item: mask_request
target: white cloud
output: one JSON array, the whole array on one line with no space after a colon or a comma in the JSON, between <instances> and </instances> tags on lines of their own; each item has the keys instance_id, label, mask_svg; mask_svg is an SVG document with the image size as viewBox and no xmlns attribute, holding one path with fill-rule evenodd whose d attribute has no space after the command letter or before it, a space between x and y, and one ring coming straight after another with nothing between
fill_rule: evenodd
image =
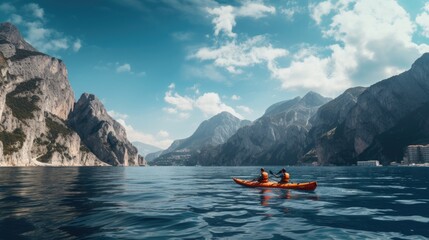
<instances>
[{"instance_id":1,"label":"white cloud","mask_svg":"<svg viewBox=\"0 0 429 240\"><path fill-rule=\"evenodd\" d=\"M239 7L234 7L229 5L216 7L212 8L206 8L206 10L209 14L214 16L212 22L215 26L214 27L214 31L215 37L222 33L231 38L235 38L237 34L233 32L233 28L236 24L236 17L250 17L256 19L264 17L268 14L274 14L276 11L273 6L267 6L258 1L254 2L246 1Z\"/></svg>"},{"instance_id":2,"label":"white cloud","mask_svg":"<svg viewBox=\"0 0 429 240\"><path fill-rule=\"evenodd\" d=\"M130 64L126 63L125 63L121 65L116 68L116 72L120 73L127 72L131 72L131 68Z\"/></svg>"},{"instance_id":3,"label":"white cloud","mask_svg":"<svg viewBox=\"0 0 429 240\"><path fill-rule=\"evenodd\" d=\"M73 44L73 51L78 52L82 46L81 44L81 40L80 39L76 39L76 40Z\"/></svg>"},{"instance_id":4,"label":"white cloud","mask_svg":"<svg viewBox=\"0 0 429 240\"><path fill-rule=\"evenodd\" d=\"M246 114L250 114L253 113L253 110L250 108L246 106L240 105L236 107L238 108L237 109L242 112Z\"/></svg>"},{"instance_id":5,"label":"white cloud","mask_svg":"<svg viewBox=\"0 0 429 240\"><path fill-rule=\"evenodd\" d=\"M297 1L288 1L287 3L287 7L283 8L280 9L280 13L284 15L286 18L286 20L291 22L294 21L294 16L298 14L303 13L305 10L305 8L299 5Z\"/></svg>"},{"instance_id":6,"label":"white cloud","mask_svg":"<svg viewBox=\"0 0 429 240\"><path fill-rule=\"evenodd\" d=\"M24 8L25 9L28 11L30 11L34 17L41 19L45 18L44 17L44 9L40 8L38 4L32 3L25 5Z\"/></svg>"},{"instance_id":7,"label":"white cloud","mask_svg":"<svg viewBox=\"0 0 429 240\"><path fill-rule=\"evenodd\" d=\"M273 78L280 80L284 89L312 89L327 95L335 96L349 86L361 84L367 85L390 76L390 74L407 69L415 59L421 55L423 50L428 48L426 44L417 45L412 40L415 27L408 13L394 0L379 1L367 0L361 0L354 3L348 0L340 1L325 1L311 7L313 19L321 26L324 37L336 42L327 47L328 55L319 55L317 49L308 49L304 48L299 51L300 57L295 57L288 67L280 67L275 64L269 65ZM322 17L327 15L333 16L328 20Z\"/></svg>"},{"instance_id":8,"label":"white cloud","mask_svg":"<svg viewBox=\"0 0 429 240\"><path fill-rule=\"evenodd\" d=\"M168 89L173 90L171 89L175 89L175 85L176 84L172 83L168 86Z\"/></svg>"},{"instance_id":9,"label":"white cloud","mask_svg":"<svg viewBox=\"0 0 429 240\"><path fill-rule=\"evenodd\" d=\"M144 133L135 129L129 124L126 122L129 116L126 114L120 113L114 110L110 110L109 109L108 114L124 127L126 131L128 140L133 141L137 141L156 146L164 149L170 146L173 141L169 138L169 134L168 132L164 130L160 130L157 134L156 136L149 134Z\"/></svg>"},{"instance_id":10,"label":"white cloud","mask_svg":"<svg viewBox=\"0 0 429 240\"><path fill-rule=\"evenodd\" d=\"M228 112L237 117L241 119L243 119L244 118L231 107L222 102L218 94L217 93L209 92L210 93L205 93L201 96L197 98L195 102L195 106L199 109L207 116L213 116L224 111Z\"/></svg>"},{"instance_id":11,"label":"white cloud","mask_svg":"<svg viewBox=\"0 0 429 240\"><path fill-rule=\"evenodd\" d=\"M177 93L178 92L173 92L174 88L169 87L169 90L165 94L164 101L171 106L163 108L163 111L170 114L174 114L178 116L182 119L186 119L190 117L190 113L195 110L199 110L206 116L210 117L215 115L221 112L226 111L234 115L239 118L243 118L240 114L236 112L233 108L221 101L219 94L212 92L205 93L200 96L192 97L187 96L183 96Z\"/></svg>"},{"instance_id":12,"label":"white cloud","mask_svg":"<svg viewBox=\"0 0 429 240\"><path fill-rule=\"evenodd\" d=\"M169 137L169 133L168 132L164 130L160 130L157 135L158 136L164 138L168 138Z\"/></svg>"},{"instance_id":13,"label":"white cloud","mask_svg":"<svg viewBox=\"0 0 429 240\"><path fill-rule=\"evenodd\" d=\"M267 16L267 14L275 14L276 10L275 7L271 6L267 6L265 5L261 2L256 2L246 1L241 7L236 10L236 12L237 16L246 17L251 17L257 19Z\"/></svg>"},{"instance_id":14,"label":"white cloud","mask_svg":"<svg viewBox=\"0 0 429 240\"><path fill-rule=\"evenodd\" d=\"M128 117L128 115L126 114L120 113L113 110L111 110L107 112L112 118L117 119L127 119Z\"/></svg>"},{"instance_id":15,"label":"white cloud","mask_svg":"<svg viewBox=\"0 0 429 240\"><path fill-rule=\"evenodd\" d=\"M241 73L240 67L245 67L252 66L256 64L273 62L277 58L286 56L289 52L287 50L279 48L273 48L267 41L265 37L260 35L251 38L243 42L238 44L233 40L221 46L213 48L209 48L205 47L198 50L192 57L201 60L212 60L216 66L225 68L229 72L235 74Z\"/></svg>"},{"instance_id":16,"label":"white cloud","mask_svg":"<svg viewBox=\"0 0 429 240\"><path fill-rule=\"evenodd\" d=\"M172 140L165 137L161 137L164 139L159 139L153 135L144 133L135 129L130 125L126 123L127 122L123 119L116 119L116 121L122 125L125 128L127 135L128 140L133 141L138 141L165 149L169 147L173 141L174 140Z\"/></svg>"},{"instance_id":17,"label":"white cloud","mask_svg":"<svg viewBox=\"0 0 429 240\"><path fill-rule=\"evenodd\" d=\"M12 5L9 3L4 3L0 4L0 11L4 13L8 13L15 12L16 10L16 8Z\"/></svg>"},{"instance_id":18,"label":"white cloud","mask_svg":"<svg viewBox=\"0 0 429 240\"><path fill-rule=\"evenodd\" d=\"M174 106L175 109L183 111L189 111L193 109L193 101L190 97L184 96L182 96L177 93L173 93L172 89L170 87L170 90L165 93L165 97L164 98L165 102L166 102Z\"/></svg>"},{"instance_id":19,"label":"white cloud","mask_svg":"<svg viewBox=\"0 0 429 240\"><path fill-rule=\"evenodd\" d=\"M16 14L12 14L9 20L7 21L9 21L16 25L20 24L24 21L23 20L22 16Z\"/></svg>"},{"instance_id":20,"label":"white cloud","mask_svg":"<svg viewBox=\"0 0 429 240\"><path fill-rule=\"evenodd\" d=\"M231 100L235 100L236 101L241 99L241 97L237 95L235 95L235 94L231 96Z\"/></svg>"},{"instance_id":21,"label":"white cloud","mask_svg":"<svg viewBox=\"0 0 429 240\"><path fill-rule=\"evenodd\" d=\"M18 26L21 30L24 36L25 40L29 42L35 48L42 52L51 53L63 50L72 49L76 51L80 46L80 40L70 36L68 36L54 29L46 27L45 10L35 3L26 4L23 8L22 15L18 15L15 7L8 3L4 3L0 5L0 12L4 13L4 18ZM75 44L70 45L73 41Z\"/></svg>"},{"instance_id":22,"label":"white cloud","mask_svg":"<svg viewBox=\"0 0 429 240\"><path fill-rule=\"evenodd\" d=\"M217 16L213 18L212 22L215 26L214 28L214 32L215 36L218 36L221 31L229 37L234 37L237 35L231 31L236 24L235 19L235 15L233 14L234 8L231 6L219 6L221 7L213 8L209 8L208 7L207 12L212 15L213 15Z\"/></svg>"},{"instance_id":23,"label":"white cloud","mask_svg":"<svg viewBox=\"0 0 429 240\"><path fill-rule=\"evenodd\" d=\"M422 12L417 16L415 21L416 21L417 24L422 30L421 34L426 37L429 38L429 2L427 3L426 3L423 9L423 12Z\"/></svg>"}]
</instances>

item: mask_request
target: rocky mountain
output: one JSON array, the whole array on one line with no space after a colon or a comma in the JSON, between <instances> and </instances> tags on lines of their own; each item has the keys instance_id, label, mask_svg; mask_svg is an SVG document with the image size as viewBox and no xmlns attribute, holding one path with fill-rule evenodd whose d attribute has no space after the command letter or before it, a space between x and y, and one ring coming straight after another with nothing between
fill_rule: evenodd
<instances>
[{"instance_id":1,"label":"rocky mountain","mask_svg":"<svg viewBox=\"0 0 429 240\"><path fill-rule=\"evenodd\" d=\"M359 159L370 159L375 158L380 160L385 163L394 160L391 156L398 156L397 149L388 149L396 145L391 142L394 138L398 139L405 138L400 141L396 141L402 146L407 143L418 141L418 138L425 138L425 136L420 136L416 138L410 137L414 134L418 135L415 130L406 133L403 129L411 129L410 122L414 122L424 129L425 119L425 107L429 102L429 53L426 53L413 64L410 70L398 75L379 82L366 89L358 98L356 104L352 107L343 121L322 137L317 147L317 156L321 164L353 164ZM399 151L403 151L402 147Z\"/></svg>"},{"instance_id":2,"label":"rocky mountain","mask_svg":"<svg viewBox=\"0 0 429 240\"><path fill-rule=\"evenodd\" d=\"M144 157L149 154L157 152L162 151L162 149L152 145L143 143L138 141L133 141L132 143L137 149L140 155L142 155Z\"/></svg>"},{"instance_id":3,"label":"rocky mountain","mask_svg":"<svg viewBox=\"0 0 429 240\"><path fill-rule=\"evenodd\" d=\"M94 95L90 94L84 93L75 105L74 110L70 113L69 120L69 124L79 135L88 148L92 152L102 161L114 166L120 165L122 166L145 165L142 157L138 155L138 151L127 139L124 127L107 114L107 112L103 105Z\"/></svg>"},{"instance_id":4,"label":"rocky mountain","mask_svg":"<svg viewBox=\"0 0 429 240\"><path fill-rule=\"evenodd\" d=\"M314 116L309 120L312 126L307 137L306 144L305 154L303 158L300 159L299 164L310 164L318 160L316 154L318 147L320 147L320 140L324 140L324 137L328 136L332 133L332 129L334 129L345 120L350 111L356 104L358 98L366 88L364 87L355 87L346 90L345 92L329 102L320 107Z\"/></svg>"},{"instance_id":5,"label":"rocky mountain","mask_svg":"<svg viewBox=\"0 0 429 240\"><path fill-rule=\"evenodd\" d=\"M170 147L161 153L159 155L152 163L158 165L182 165L195 153L206 147L213 147L225 142L240 128L250 124L251 122L247 120L241 120L227 112L222 112L207 120L201 123L195 132L189 138L174 141Z\"/></svg>"},{"instance_id":6,"label":"rocky mountain","mask_svg":"<svg viewBox=\"0 0 429 240\"><path fill-rule=\"evenodd\" d=\"M62 61L39 52L23 39L15 26L9 23L0 23L0 166L80 166L109 165L108 161L103 161L92 152L90 148L74 129L69 126L68 119L73 110L75 100L74 95L68 80L66 68Z\"/></svg>"},{"instance_id":7,"label":"rocky mountain","mask_svg":"<svg viewBox=\"0 0 429 240\"><path fill-rule=\"evenodd\" d=\"M193 158L194 161L199 161L203 165L234 165L285 164L294 164L302 154L308 132L311 127L309 120L316 112L318 108L330 100L314 92L309 92L302 98L298 97L291 100L285 101L275 104L268 108L263 116L248 126L241 128L225 143L216 147L206 148ZM273 155L279 147L283 149L285 155Z\"/></svg>"}]
</instances>

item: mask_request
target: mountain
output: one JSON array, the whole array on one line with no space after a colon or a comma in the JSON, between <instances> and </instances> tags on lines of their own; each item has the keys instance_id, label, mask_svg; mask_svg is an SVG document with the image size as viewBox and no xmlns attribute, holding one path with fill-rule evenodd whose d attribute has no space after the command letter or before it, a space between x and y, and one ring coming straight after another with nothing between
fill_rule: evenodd
<instances>
[{"instance_id":1,"label":"mountain","mask_svg":"<svg viewBox=\"0 0 429 240\"><path fill-rule=\"evenodd\" d=\"M69 124L69 117L72 113L75 105L74 94L68 81L67 70L63 61L39 52L22 38L17 28L9 23L0 23L0 166L84 166L109 165L109 161L104 161L92 151L87 139L83 139ZM113 151L113 148L106 148L105 151Z\"/></svg>"},{"instance_id":2,"label":"mountain","mask_svg":"<svg viewBox=\"0 0 429 240\"><path fill-rule=\"evenodd\" d=\"M101 102L92 94L84 93L74 107L74 110L70 113L69 120L69 124L79 135L88 148L102 161L114 166L121 165L123 166L144 165L143 157L139 156L137 149L127 140L125 128L116 121L109 115Z\"/></svg>"},{"instance_id":3,"label":"mountain","mask_svg":"<svg viewBox=\"0 0 429 240\"><path fill-rule=\"evenodd\" d=\"M425 107L429 102L429 53L425 53L422 57L415 61L410 70L377 83L366 89L358 98L356 104L352 107L343 121L334 128L330 130L329 134L322 137L317 147L317 156L320 164L327 164L348 165L356 163L356 160L363 160L376 158L385 163L395 160L399 157L397 151L403 152L405 145L426 138L425 136L419 136L415 129L413 130L409 123L413 122L423 129L425 129ZM396 144L392 142L394 138L399 139ZM400 149L391 149L392 146L401 147ZM405 129L410 129L410 131L405 131Z\"/></svg>"},{"instance_id":4,"label":"mountain","mask_svg":"<svg viewBox=\"0 0 429 240\"><path fill-rule=\"evenodd\" d=\"M152 145L143 143L142 142L134 141L131 143L137 148L140 155L145 156L151 153L153 153L157 152L162 151L162 149Z\"/></svg>"},{"instance_id":5,"label":"mountain","mask_svg":"<svg viewBox=\"0 0 429 240\"><path fill-rule=\"evenodd\" d=\"M309 120L316 112L318 108L330 100L314 92L309 92L303 98L298 97L290 100L277 103L269 107L263 116L248 126L241 128L223 144L216 147L211 147L203 149L200 154L195 156L192 160L197 161L204 165L231 165L290 164L294 164L302 154L308 132L311 127ZM284 154L272 155L280 148L288 154Z\"/></svg>"},{"instance_id":6,"label":"mountain","mask_svg":"<svg viewBox=\"0 0 429 240\"><path fill-rule=\"evenodd\" d=\"M195 132L189 138L174 141L171 146L160 154L152 163L158 165L182 165L195 153L206 147L214 147L227 141L238 129L251 123L249 120L241 120L227 112L222 112L207 120L201 123Z\"/></svg>"}]
</instances>

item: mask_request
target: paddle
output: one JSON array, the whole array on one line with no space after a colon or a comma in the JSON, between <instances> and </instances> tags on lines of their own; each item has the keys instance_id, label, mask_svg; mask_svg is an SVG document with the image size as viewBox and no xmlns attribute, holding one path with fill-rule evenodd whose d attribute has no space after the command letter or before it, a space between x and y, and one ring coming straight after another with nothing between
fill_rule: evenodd
<instances>
[{"instance_id":1,"label":"paddle","mask_svg":"<svg viewBox=\"0 0 429 240\"><path fill-rule=\"evenodd\" d=\"M274 176L278 178L278 177L280 177L275 174L270 170L269 169L269 173Z\"/></svg>"}]
</instances>

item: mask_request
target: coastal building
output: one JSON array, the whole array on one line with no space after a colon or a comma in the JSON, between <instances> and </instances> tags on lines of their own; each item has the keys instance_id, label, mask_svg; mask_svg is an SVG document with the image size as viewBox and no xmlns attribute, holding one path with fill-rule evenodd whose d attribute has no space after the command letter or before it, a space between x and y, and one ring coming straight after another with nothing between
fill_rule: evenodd
<instances>
[{"instance_id":1,"label":"coastal building","mask_svg":"<svg viewBox=\"0 0 429 240\"><path fill-rule=\"evenodd\" d=\"M378 160L369 160L367 161L357 161L357 166L382 166L380 165Z\"/></svg>"},{"instance_id":2,"label":"coastal building","mask_svg":"<svg viewBox=\"0 0 429 240\"><path fill-rule=\"evenodd\" d=\"M409 145L407 148L406 153L404 157L404 160L406 160L408 164L417 163L429 163L429 144L427 145Z\"/></svg>"}]
</instances>

